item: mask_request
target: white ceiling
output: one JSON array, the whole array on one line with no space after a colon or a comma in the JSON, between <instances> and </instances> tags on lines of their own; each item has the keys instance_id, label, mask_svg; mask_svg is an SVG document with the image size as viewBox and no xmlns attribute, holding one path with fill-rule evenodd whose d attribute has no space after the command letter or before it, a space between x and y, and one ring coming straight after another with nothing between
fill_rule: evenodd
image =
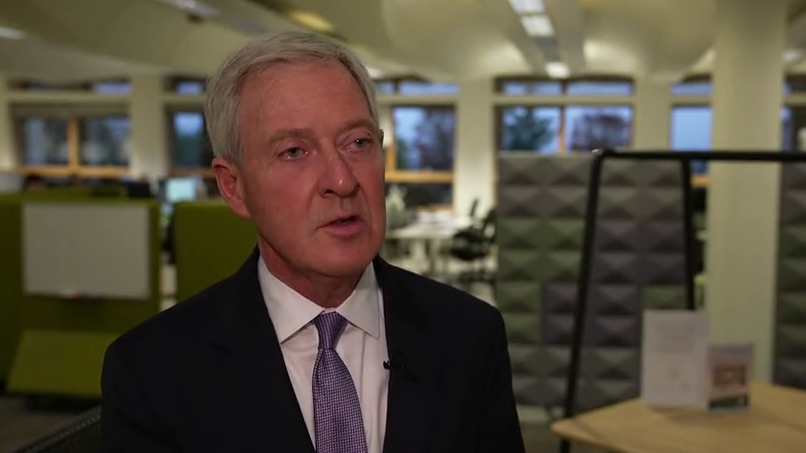
<instances>
[{"instance_id":1,"label":"white ceiling","mask_svg":"<svg viewBox=\"0 0 806 453\"><path fill-rule=\"evenodd\" d=\"M177 73L202 76L210 73L227 54L258 32L302 28L276 10L280 7L316 13L332 25L335 33L355 48L372 68L386 75L417 74L431 79L448 80L488 77L499 75L541 74L554 52L576 74L609 74L643 76L675 80L690 72L708 72L716 0L543 0L555 31L555 48L546 47L527 35L507 0L284 0L281 5L278 0L202 0L220 13L202 22L190 21L185 13L158 0L0 0L0 25L24 31L29 37L21 40L0 38L0 71L15 77L68 80L117 77L140 72ZM806 49L806 0L791 0L790 47ZM791 64L790 70L806 72L806 63L801 59Z\"/></svg>"}]
</instances>

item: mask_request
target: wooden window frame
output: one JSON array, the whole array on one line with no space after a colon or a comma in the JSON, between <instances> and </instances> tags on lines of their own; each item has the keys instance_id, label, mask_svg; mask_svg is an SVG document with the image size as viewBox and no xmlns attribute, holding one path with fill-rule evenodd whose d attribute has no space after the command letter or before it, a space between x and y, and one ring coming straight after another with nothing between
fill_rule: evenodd
<instances>
[{"instance_id":1,"label":"wooden window frame","mask_svg":"<svg viewBox=\"0 0 806 453\"><path fill-rule=\"evenodd\" d=\"M409 183L432 184L453 184L454 178L454 170L448 171L435 171L427 170L401 171L396 168L397 156L395 132L396 130L394 116L394 108L438 108L451 109L456 116L456 108L454 104L395 104L390 106L390 119L392 138L390 145L386 149L385 174L387 183ZM456 151L454 148L454 160Z\"/></svg>"},{"instance_id":2,"label":"wooden window frame","mask_svg":"<svg viewBox=\"0 0 806 453\"><path fill-rule=\"evenodd\" d=\"M494 131L493 135L494 139L493 147L494 151L492 154L494 174L493 182L494 186L493 195L496 201L498 197L499 169L499 154L507 151L501 150L501 144L503 133L501 125L503 112L504 108L514 108L521 107L529 109L546 107L547 108L560 108L560 125L558 129L558 133L560 137L557 155L563 155L568 154L567 146L565 142L565 108L578 106L583 107L591 106L590 104L569 102L562 104L516 104L494 105ZM625 103L616 103L612 104L602 104L601 107L629 107L632 111L630 121L631 134L629 146L632 147L634 140L635 120L635 108L633 104Z\"/></svg>"},{"instance_id":3,"label":"wooden window frame","mask_svg":"<svg viewBox=\"0 0 806 453\"><path fill-rule=\"evenodd\" d=\"M211 167L185 168L179 168L175 166L176 157L175 132L173 122L173 115L177 113L198 113L204 115L202 106L195 104L187 103L189 104L180 104L170 105L165 108L165 121L167 133L166 138L168 147L169 169L169 176L177 177L200 176L206 178L215 177L214 171Z\"/></svg>"},{"instance_id":4,"label":"wooden window frame","mask_svg":"<svg viewBox=\"0 0 806 453\"><path fill-rule=\"evenodd\" d=\"M574 103L570 102L566 104L526 104L498 105L494 106L495 111L494 116L495 125L494 134L494 145L495 153L504 152L501 148L501 141L503 136L503 132L501 127L503 110L509 108L517 108L519 107L528 109L539 108L558 108L560 111L560 124L558 129L559 141L559 147L556 154L561 155L569 154L565 137L566 125L566 109L569 107L600 107L604 108L621 107L629 107L632 111L630 117L630 126L631 134L628 146L632 148L634 141L635 117L634 105L629 103L598 104Z\"/></svg>"},{"instance_id":5,"label":"wooden window frame","mask_svg":"<svg viewBox=\"0 0 806 453\"><path fill-rule=\"evenodd\" d=\"M67 123L67 141L68 161L66 165L25 165L25 150L24 136L19 129L19 125L15 125L15 140L17 151L16 155L18 160L17 171L23 175L36 174L45 177L61 177L78 176L84 178L119 178L129 175L130 166L93 166L81 164L80 148L81 144L81 118L72 117L65 119ZM26 116L21 118L14 118L15 123L18 119L26 120Z\"/></svg>"}]
</instances>

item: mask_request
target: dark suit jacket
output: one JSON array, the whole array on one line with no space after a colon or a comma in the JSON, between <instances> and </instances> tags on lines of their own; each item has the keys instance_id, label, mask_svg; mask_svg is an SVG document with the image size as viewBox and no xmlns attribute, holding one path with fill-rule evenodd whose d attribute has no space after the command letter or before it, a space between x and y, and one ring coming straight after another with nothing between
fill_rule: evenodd
<instances>
[{"instance_id":1,"label":"dark suit jacket","mask_svg":"<svg viewBox=\"0 0 806 453\"><path fill-rule=\"evenodd\" d=\"M102 382L102 428L106 453L228 452L251 453L314 453L313 445L305 425L259 285L257 267L257 252L232 276L143 323L114 342L106 353ZM513 396L510 364L503 320L496 308L458 290L408 272L377 259L374 263L385 306L387 340L391 364L384 453L524 453L524 448Z\"/></svg>"}]
</instances>

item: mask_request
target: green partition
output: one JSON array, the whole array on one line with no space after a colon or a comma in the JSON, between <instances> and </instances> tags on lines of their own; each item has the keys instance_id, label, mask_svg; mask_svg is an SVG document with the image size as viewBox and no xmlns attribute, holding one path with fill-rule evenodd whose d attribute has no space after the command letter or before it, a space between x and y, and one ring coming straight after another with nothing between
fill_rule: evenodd
<instances>
[{"instance_id":1,"label":"green partition","mask_svg":"<svg viewBox=\"0 0 806 453\"><path fill-rule=\"evenodd\" d=\"M223 202L186 202L177 204L174 209L174 228L173 235L176 269L176 301L182 301L235 272L256 245L256 234L253 227L249 222L234 215Z\"/></svg>"},{"instance_id":2,"label":"green partition","mask_svg":"<svg viewBox=\"0 0 806 453\"><path fill-rule=\"evenodd\" d=\"M36 192L5 194L0 194L0 273L3 283L0 287L0 381L6 381L10 371L15 349L18 343L22 326L21 321L20 304L22 297L21 213L20 204L22 200L86 199L89 195L89 191L81 188L74 188L70 187L44 190Z\"/></svg>"},{"instance_id":3,"label":"green partition","mask_svg":"<svg viewBox=\"0 0 806 453\"><path fill-rule=\"evenodd\" d=\"M91 397L100 397L100 370L106 346L120 334L159 312L161 304L161 234L159 226L159 205L152 201L117 199L97 199L84 196L42 193L27 194L0 200L0 250L10 250L0 256L0 270L11 277L12 285L4 285L1 309L14 314L16 321L7 322L12 333L0 338L0 367L3 371L3 351L14 350L6 387L10 393ZM150 225L150 293L148 299L123 301L101 298L88 300L26 295L22 288L22 240L21 211L23 202L40 201L105 205L122 203L147 205ZM0 310L0 326L5 332L4 318Z\"/></svg>"}]
</instances>

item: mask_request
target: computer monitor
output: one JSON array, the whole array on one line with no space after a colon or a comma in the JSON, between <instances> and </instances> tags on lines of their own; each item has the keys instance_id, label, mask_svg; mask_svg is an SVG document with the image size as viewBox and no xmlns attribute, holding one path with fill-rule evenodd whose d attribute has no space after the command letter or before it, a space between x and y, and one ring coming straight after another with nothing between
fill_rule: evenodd
<instances>
[{"instance_id":1,"label":"computer monitor","mask_svg":"<svg viewBox=\"0 0 806 453\"><path fill-rule=\"evenodd\" d=\"M164 181L163 200L167 203L173 204L184 201L191 201L196 200L199 196L199 190L201 182L199 178L195 177L180 177L176 178L169 178Z\"/></svg>"}]
</instances>

